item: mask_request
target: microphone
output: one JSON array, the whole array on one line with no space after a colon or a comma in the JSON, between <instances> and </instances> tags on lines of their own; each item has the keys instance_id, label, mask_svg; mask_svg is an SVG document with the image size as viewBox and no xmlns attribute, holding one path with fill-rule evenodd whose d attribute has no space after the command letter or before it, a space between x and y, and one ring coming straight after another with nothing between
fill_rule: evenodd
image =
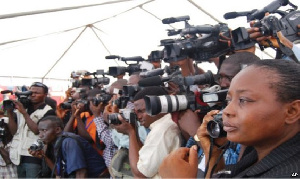
<instances>
[{"instance_id":1,"label":"microphone","mask_svg":"<svg viewBox=\"0 0 300 179\"><path fill-rule=\"evenodd\" d=\"M282 6L286 6L289 2L289 0L274 0L274 1L270 3L270 4L266 6L262 9L261 10L257 10L249 16L249 20L262 19L265 15L266 12L270 12L270 13L274 12L279 8Z\"/></svg>"},{"instance_id":2,"label":"microphone","mask_svg":"<svg viewBox=\"0 0 300 179\"><path fill-rule=\"evenodd\" d=\"M247 16L255 12L256 11L258 10L256 9L255 9L251 11L236 12L231 12L225 13L223 17L225 18L223 19L233 19L237 17L243 16Z\"/></svg>"},{"instance_id":3,"label":"microphone","mask_svg":"<svg viewBox=\"0 0 300 179\"><path fill-rule=\"evenodd\" d=\"M145 59L140 56L136 56L132 57L123 57L122 56L121 61L145 61L143 60Z\"/></svg>"},{"instance_id":4,"label":"microphone","mask_svg":"<svg viewBox=\"0 0 300 179\"><path fill-rule=\"evenodd\" d=\"M162 20L162 23L165 24L169 24L182 21L190 20L190 18L187 14L186 16L182 16L176 17L166 18Z\"/></svg>"},{"instance_id":5,"label":"microphone","mask_svg":"<svg viewBox=\"0 0 300 179\"><path fill-rule=\"evenodd\" d=\"M168 81L169 81L170 78L168 77L163 78L159 76L152 76L154 77L144 78L146 79L141 79L138 83L139 86L141 87L154 86L158 86L162 85L163 82Z\"/></svg>"},{"instance_id":6,"label":"microphone","mask_svg":"<svg viewBox=\"0 0 300 179\"><path fill-rule=\"evenodd\" d=\"M214 26L210 25L200 25L192 27L191 27L183 29L182 28L181 34L187 34L202 33L208 34L210 33L214 30Z\"/></svg>"},{"instance_id":7,"label":"microphone","mask_svg":"<svg viewBox=\"0 0 300 179\"><path fill-rule=\"evenodd\" d=\"M120 58L120 56L114 55L108 55L110 56L105 56L105 59L113 59Z\"/></svg>"}]
</instances>

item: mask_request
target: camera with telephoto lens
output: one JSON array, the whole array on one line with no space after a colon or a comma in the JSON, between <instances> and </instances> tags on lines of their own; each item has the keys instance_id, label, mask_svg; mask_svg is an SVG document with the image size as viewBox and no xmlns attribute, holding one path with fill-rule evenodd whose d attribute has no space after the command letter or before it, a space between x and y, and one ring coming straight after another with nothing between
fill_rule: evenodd
<instances>
[{"instance_id":1,"label":"camera with telephoto lens","mask_svg":"<svg viewBox=\"0 0 300 179\"><path fill-rule=\"evenodd\" d=\"M60 104L60 108L63 109L71 109L72 108L71 105L74 100L70 97L70 99L69 97L67 101Z\"/></svg>"},{"instance_id":2,"label":"camera with telephoto lens","mask_svg":"<svg viewBox=\"0 0 300 179\"><path fill-rule=\"evenodd\" d=\"M43 149L44 148L44 144L42 140L38 139L35 143L30 146L30 150L35 151L39 151Z\"/></svg>"},{"instance_id":3,"label":"camera with telephoto lens","mask_svg":"<svg viewBox=\"0 0 300 179\"><path fill-rule=\"evenodd\" d=\"M207 130L210 136L210 137L215 138L217 138L226 137L227 135L226 131L223 130L223 125L224 127L222 117L223 112L222 111L220 112L214 116L213 120L209 121L207 124Z\"/></svg>"},{"instance_id":4,"label":"camera with telephoto lens","mask_svg":"<svg viewBox=\"0 0 300 179\"><path fill-rule=\"evenodd\" d=\"M112 96L109 94L102 92L104 93L98 94L94 97L93 96L92 103L95 107L96 106L97 106L101 103L107 104L111 99Z\"/></svg>"},{"instance_id":5,"label":"camera with telephoto lens","mask_svg":"<svg viewBox=\"0 0 300 179\"><path fill-rule=\"evenodd\" d=\"M124 109L119 111L121 112L119 113L114 113L108 115L108 120L110 125L111 124L117 125L123 123L118 119L118 115L120 114L125 121L127 121L127 122L132 124L136 122L137 121L137 117L133 110L129 109Z\"/></svg>"}]
</instances>

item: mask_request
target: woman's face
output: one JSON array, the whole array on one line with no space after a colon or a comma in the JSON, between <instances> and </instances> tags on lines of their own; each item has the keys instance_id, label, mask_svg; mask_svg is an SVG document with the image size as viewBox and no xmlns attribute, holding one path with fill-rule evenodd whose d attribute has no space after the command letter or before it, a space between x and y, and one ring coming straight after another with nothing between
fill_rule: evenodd
<instances>
[{"instance_id":1,"label":"woman's face","mask_svg":"<svg viewBox=\"0 0 300 179\"><path fill-rule=\"evenodd\" d=\"M250 146L254 146L271 145L275 143L284 135L285 118L284 107L285 105L277 100L275 89L271 89L270 82L275 82L278 80L278 76L272 71L262 71L261 69L252 66L243 70L234 77L231 83L227 97L228 103L227 107L223 110L223 117L224 129L227 133L228 140Z\"/></svg>"}]
</instances>

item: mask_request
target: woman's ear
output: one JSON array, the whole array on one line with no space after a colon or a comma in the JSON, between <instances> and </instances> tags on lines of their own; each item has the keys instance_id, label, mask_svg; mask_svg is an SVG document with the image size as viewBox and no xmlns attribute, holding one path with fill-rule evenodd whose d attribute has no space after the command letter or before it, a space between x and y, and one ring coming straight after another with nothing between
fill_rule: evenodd
<instances>
[{"instance_id":1,"label":"woman's ear","mask_svg":"<svg viewBox=\"0 0 300 179\"><path fill-rule=\"evenodd\" d=\"M292 124L297 122L298 120L299 122L300 116L300 100L296 100L294 101L290 102L292 103L287 104L286 117L285 122L288 124Z\"/></svg>"}]
</instances>

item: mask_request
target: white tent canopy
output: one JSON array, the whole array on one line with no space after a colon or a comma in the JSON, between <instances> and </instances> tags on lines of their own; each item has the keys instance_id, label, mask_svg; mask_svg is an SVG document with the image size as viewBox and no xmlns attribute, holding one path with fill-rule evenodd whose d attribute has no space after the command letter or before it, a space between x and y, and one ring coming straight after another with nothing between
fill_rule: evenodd
<instances>
[{"instance_id":1,"label":"white tent canopy","mask_svg":"<svg viewBox=\"0 0 300 179\"><path fill-rule=\"evenodd\" d=\"M122 62L104 59L108 55L119 55L123 57L140 56L146 58L151 51L163 49L159 45L161 40L175 37L168 37L166 29L179 29L184 27L184 23L180 22L169 25L162 24L161 20L165 18L190 15L189 23L193 25L209 24L214 25L220 22L227 23L230 28L234 29L238 27L249 27L245 17L230 20L226 20L222 17L226 12L237 11L249 11L253 9L260 9L269 4L273 0L266 0L262 1L256 0L249 1L233 0L222 1L218 0L123 0L116 1L108 0L69 1L63 0L40 1L36 0L18 1L11 0L0 2L0 22L1 26L0 41L0 56L2 67L0 71L1 85L18 85L29 84L34 81L43 81L52 85L54 80L56 85L64 85L69 78L71 71L84 70L91 72L101 69L107 71L109 66L126 65ZM268 48L268 54L257 52L261 58L271 58L275 53ZM205 65L204 69L215 68L212 64ZM300 5L298 0L291 0L295 5Z\"/></svg>"}]
</instances>

